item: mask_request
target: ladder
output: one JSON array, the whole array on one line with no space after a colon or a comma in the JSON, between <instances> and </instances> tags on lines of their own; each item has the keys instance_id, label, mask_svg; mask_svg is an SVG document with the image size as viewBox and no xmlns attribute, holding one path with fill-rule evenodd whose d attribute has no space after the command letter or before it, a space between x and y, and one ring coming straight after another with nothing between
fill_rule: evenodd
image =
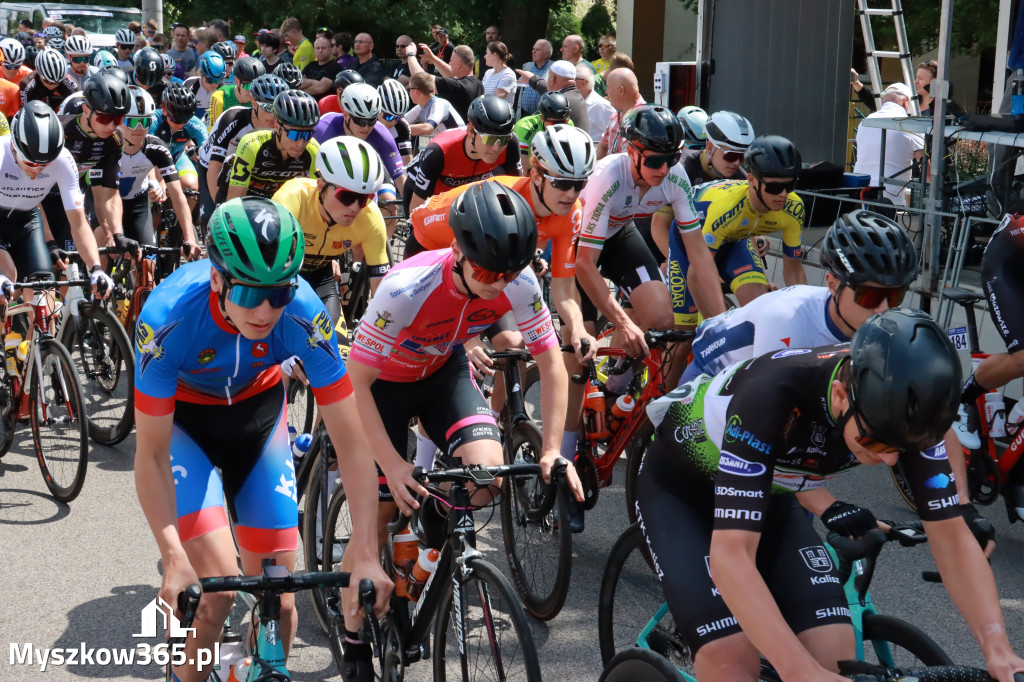
<instances>
[{"instance_id":1,"label":"ladder","mask_svg":"<svg viewBox=\"0 0 1024 682\"><path fill-rule=\"evenodd\" d=\"M915 70L909 45L901 0L891 0L891 7L881 8L873 8L869 6L869 0L856 0L857 10L860 19L871 85L877 106L881 106L880 99L883 90L879 65L879 59L898 59L901 65L904 83L914 91ZM876 49L871 22L871 16L891 16L895 25L898 51L881 51ZM920 97L915 91L910 104L910 115L917 116L920 112Z\"/></svg>"}]
</instances>

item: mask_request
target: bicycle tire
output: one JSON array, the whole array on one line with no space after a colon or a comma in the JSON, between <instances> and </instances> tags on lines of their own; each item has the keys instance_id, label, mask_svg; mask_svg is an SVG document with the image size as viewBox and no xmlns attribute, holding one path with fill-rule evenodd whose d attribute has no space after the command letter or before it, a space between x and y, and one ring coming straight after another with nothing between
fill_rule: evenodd
<instances>
[{"instance_id":1,"label":"bicycle tire","mask_svg":"<svg viewBox=\"0 0 1024 682\"><path fill-rule=\"evenodd\" d=\"M337 497L339 511L346 501L343 488L340 483L329 499L325 511L319 513L322 486L325 479L323 458L325 452L320 448L316 455L317 459L311 468L306 490L302 523L303 557L306 570L333 570L333 551L326 561L321 556L320 546L334 548L338 515L334 518L333 525L330 516L330 504ZM318 623L325 633L331 633L331 618L326 600L334 595L332 589L309 589L310 596ZM316 534L318 521L322 525L322 543L317 543ZM338 476L338 472L327 469L327 476Z\"/></svg>"},{"instance_id":2,"label":"bicycle tire","mask_svg":"<svg viewBox=\"0 0 1024 682\"><path fill-rule=\"evenodd\" d=\"M643 423L631 442L626 446L626 457L627 455L625 482L625 494L628 520L631 524L637 521L638 513L636 508L637 490L637 480L644 459L652 441L655 427L645 415Z\"/></svg>"},{"instance_id":3,"label":"bicycle tire","mask_svg":"<svg viewBox=\"0 0 1024 682\"><path fill-rule=\"evenodd\" d=\"M677 670L673 664L663 657L648 648L638 648L624 650L615 655L602 672L599 682L635 682L640 679L646 682L686 682L686 678Z\"/></svg>"},{"instance_id":4,"label":"bicycle tire","mask_svg":"<svg viewBox=\"0 0 1024 682\"><path fill-rule=\"evenodd\" d=\"M526 412L532 422L542 427L542 418L540 384L540 372L539 368L535 362L531 361L522 373L522 393Z\"/></svg>"},{"instance_id":5,"label":"bicycle tire","mask_svg":"<svg viewBox=\"0 0 1024 682\"><path fill-rule=\"evenodd\" d=\"M895 464L889 468L889 472L897 491L905 504L913 511L917 512L917 507L910 484L905 472L905 465L902 458L898 458Z\"/></svg>"},{"instance_id":6,"label":"bicycle tire","mask_svg":"<svg viewBox=\"0 0 1024 682\"><path fill-rule=\"evenodd\" d=\"M35 367L30 385L31 428L38 461L45 483L55 498L67 504L78 496L84 484L88 459L88 420L82 418L84 413L80 388L80 380L68 350L54 339L45 339L39 343L40 365ZM62 426L67 425L67 443L62 447L43 446L44 431ZM43 420L44 405L46 409L45 424ZM63 412L67 414L60 417L54 415ZM40 386L40 375L44 384Z\"/></svg>"},{"instance_id":7,"label":"bicycle tire","mask_svg":"<svg viewBox=\"0 0 1024 682\"><path fill-rule=\"evenodd\" d=\"M535 507L544 495L547 486L539 476L529 479L508 477L504 479L501 506L502 533L512 582L529 614L543 621L551 620L560 612L568 595L572 565L572 538L568 509L567 486L559 486L555 504L545 517L535 522L528 518L526 510ZM528 463L539 463L543 436L540 430L533 422L525 421L516 425L505 437L509 440L505 452L505 464Z\"/></svg>"},{"instance_id":8,"label":"bicycle tire","mask_svg":"<svg viewBox=\"0 0 1024 682\"><path fill-rule=\"evenodd\" d=\"M286 393L288 425L295 429L296 434L311 433L313 426L315 414L315 403L310 387L298 379L290 379Z\"/></svg>"},{"instance_id":9,"label":"bicycle tire","mask_svg":"<svg viewBox=\"0 0 1024 682\"><path fill-rule=\"evenodd\" d=\"M940 646L918 627L895 617L874 613L865 613L863 619L863 637L865 645L865 658L870 661L868 642L876 646L890 644L914 657L921 664L928 666L948 666L954 663ZM915 662L909 663L896 659L894 664L900 668L915 667Z\"/></svg>"},{"instance_id":10,"label":"bicycle tire","mask_svg":"<svg viewBox=\"0 0 1024 682\"><path fill-rule=\"evenodd\" d=\"M118 319L105 308L101 307L92 312L81 311L80 316L70 318L65 326L60 341L68 350L82 381L82 396L89 422L89 435L92 440L103 445L113 446L125 440L134 426L134 353L128 336Z\"/></svg>"},{"instance_id":11,"label":"bicycle tire","mask_svg":"<svg viewBox=\"0 0 1024 682\"><path fill-rule=\"evenodd\" d=\"M541 682L540 666L535 645L527 616L510 582L496 567L480 557L470 557L466 563L467 576L460 580L463 598L458 602L467 612L466 618L471 621L481 617L485 622L476 627L464 627L468 676L463 676L458 642L448 638L454 634L455 626L451 621L452 611L456 604L452 581L446 581L446 590L436 615L434 635L434 682L460 681L465 682L498 679L514 682L521 680L529 682ZM483 655L499 657L504 672L496 677L473 675L478 670L472 664ZM489 637L476 657L471 656L472 635L481 633L489 624ZM500 635L514 632L518 643L511 651L496 640ZM515 669L509 671L510 663L515 663ZM499 603L505 608L500 612ZM479 601L470 604L474 598Z\"/></svg>"},{"instance_id":12,"label":"bicycle tire","mask_svg":"<svg viewBox=\"0 0 1024 682\"><path fill-rule=\"evenodd\" d=\"M13 385L9 380L4 379L0 389L0 458L7 454L12 446L14 440L17 423L14 414L17 408L14 404Z\"/></svg>"},{"instance_id":13,"label":"bicycle tire","mask_svg":"<svg viewBox=\"0 0 1024 682\"><path fill-rule=\"evenodd\" d=\"M332 652L335 656L340 672L344 666L341 656L343 652L344 627L340 626L329 612L327 606L328 599L335 597L340 598L340 590L335 587L321 590L311 590L311 596L318 620L328 636ZM348 512L347 497L343 487L339 486L331 496L327 511L324 540L323 545L327 547L333 547L335 542L341 540L339 530L345 528L341 532L347 537L351 537L352 523ZM316 547L315 536L312 540L312 545ZM307 497L307 505L311 498ZM317 591L320 595L313 595ZM342 540L347 544L347 539ZM306 542L304 535L304 547Z\"/></svg>"}]
</instances>

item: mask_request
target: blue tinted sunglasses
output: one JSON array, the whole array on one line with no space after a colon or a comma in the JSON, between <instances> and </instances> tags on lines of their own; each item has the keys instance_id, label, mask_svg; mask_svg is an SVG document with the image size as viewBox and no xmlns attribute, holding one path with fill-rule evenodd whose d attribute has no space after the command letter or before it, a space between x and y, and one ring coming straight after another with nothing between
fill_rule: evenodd
<instances>
[{"instance_id":1,"label":"blue tinted sunglasses","mask_svg":"<svg viewBox=\"0 0 1024 682\"><path fill-rule=\"evenodd\" d=\"M388 122L392 122L397 120L402 117L397 114L389 114L385 113L383 116L384 121Z\"/></svg>"},{"instance_id":2,"label":"blue tinted sunglasses","mask_svg":"<svg viewBox=\"0 0 1024 682\"><path fill-rule=\"evenodd\" d=\"M312 137L314 131L309 129L305 130L283 128L282 130L284 131L290 141L309 141Z\"/></svg>"},{"instance_id":3,"label":"blue tinted sunglasses","mask_svg":"<svg viewBox=\"0 0 1024 682\"><path fill-rule=\"evenodd\" d=\"M294 299L298 286L296 282L282 287L266 287L226 282L227 289L227 300L238 306L249 309L257 308L265 301L269 302L270 306L274 308L284 308Z\"/></svg>"}]
</instances>

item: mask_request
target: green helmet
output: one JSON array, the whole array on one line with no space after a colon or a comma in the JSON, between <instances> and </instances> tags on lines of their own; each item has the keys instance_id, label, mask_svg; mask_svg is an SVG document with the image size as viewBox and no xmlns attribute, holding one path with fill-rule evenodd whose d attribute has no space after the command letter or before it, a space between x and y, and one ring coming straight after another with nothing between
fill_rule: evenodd
<instances>
[{"instance_id":1,"label":"green helmet","mask_svg":"<svg viewBox=\"0 0 1024 682\"><path fill-rule=\"evenodd\" d=\"M295 216L281 205L266 198L247 196L226 201L214 211L209 222L208 251L211 261L222 272L245 283L260 286L275 286L289 283L298 273L304 257L304 241L302 231Z\"/></svg>"}]
</instances>

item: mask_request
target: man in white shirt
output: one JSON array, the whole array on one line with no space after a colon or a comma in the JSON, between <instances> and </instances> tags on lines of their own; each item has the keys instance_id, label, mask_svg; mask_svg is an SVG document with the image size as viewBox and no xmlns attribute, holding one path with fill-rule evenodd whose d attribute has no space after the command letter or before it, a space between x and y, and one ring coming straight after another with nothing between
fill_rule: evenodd
<instances>
[{"instance_id":1,"label":"man in white shirt","mask_svg":"<svg viewBox=\"0 0 1024 682\"><path fill-rule=\"evenodd\" d=\"M611 117L615 110L609 101L597 94L594 89L595 77L593 71L584 64L578 64L575 82L577 87L584 98L588 115L588 132L594 140L599 140L607 127Z\"/></svg>"},{"instance_id":2,"label":"man in white shirt","mask_svg":"<svg viewBox=\"0 0 1024 682\"><path fill-rule=\"evenodd\" d=\"M885 182L884 196L897 206L906 206L906 184L911 178L910 168L915 160L923 159L924 141L921 135L870 127L861 123L856 135L857 157L853 172L871 175L871 186L878 187L882 185L879 175L882 137L885 133L885 162L882 171L885 178L898 178L901 182ZM885 89L881 97L881 108L866 118L905 118L909 116L908 109L912 95L911 89L903 83L894 83Z\"/></svg>"}]
</instances>

